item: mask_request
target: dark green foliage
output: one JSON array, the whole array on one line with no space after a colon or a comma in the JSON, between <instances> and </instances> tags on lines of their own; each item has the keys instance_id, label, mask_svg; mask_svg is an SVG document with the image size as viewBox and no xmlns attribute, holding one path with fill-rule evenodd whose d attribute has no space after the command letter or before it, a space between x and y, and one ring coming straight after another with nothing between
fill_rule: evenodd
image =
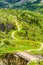
<instances>
[{"instance_id":1,"label":"dark green foliage","mask_svg":"<svg viewBox=\"0 0 43 65\"><path fill-rule=\"evenodd\" d=\"M43 12L43 1L41 0L0 0L0 8L8 8L21 9L30 10L43 13L42 10Z\"/></svg>"}]
</instances>

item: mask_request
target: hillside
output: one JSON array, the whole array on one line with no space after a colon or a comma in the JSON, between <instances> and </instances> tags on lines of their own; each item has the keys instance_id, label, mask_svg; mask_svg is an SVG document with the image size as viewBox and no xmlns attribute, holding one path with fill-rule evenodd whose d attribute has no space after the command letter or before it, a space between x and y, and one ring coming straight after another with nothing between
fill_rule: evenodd
<instances>
[{"instance_id":1,"label":"hillside","mask_svg":"<svg viewBox=\"0 0 43 65\"><path fill-rule=\"evenodd\" d=\"M34 48L37 48L41 45L37 42L40 41L38 42L43 42L43 15L36 13L26 10L21 10L7 9L0 9L0 53L13 52L15 50L22 50L31 49L32 48L33 49ZM35 47L35 43L36 43L36 47ZM30 46L32 45L33 47ZM28 44L29 42L30 44ZM27 47L26 45L27 43ZM6 48L7 46L7 50ZM22 44L21 45L21 43L22 43ZM31 43L32 43L33 44L31 44ZM21 47L20 48L20 46L21 46ZM24 47L23 48L23 46L24 46ZM29 47L29 48L28 49L28 47ZM19 48L20 49L18 49L18 48ZM11 51L11 49L12 49L12 50ZM5 51L6 50L8 51Z\"/></svg>"},{"instance_id":2,"label":"hillside","mask_svg":"<svg viewBox=\"0 0 43 65\"><path fill-rule=\"evenodd\" d=\"M17 9L13 10L15 9L5 8L0 8L0 65L12 65L10 64L15 65L15 64L18 65L16 64L21 65L21 64L24 65L33 65L31 64L35 65L39 64L37 65L43 65L43 15L39 13L30 11L31 10L24 10L18 9L20 10ZM23 56L25 59L25 55L27 59L28 57L29 63L28 64L24 64L27 63L27 61L23 59L22 60ZM15 52L18 52L19 56L17 55L16 57ZM31 61L31 58L33 60L34 58L34 61ZM19 53L20 50L20 55ZM26 52L23 52L24 51Z\"/></svg>"},{"instance_id":3,"label":"hillside","mask_svg":"<svg viewBox=\"0 0 43 65\"><path fill-rule=\"evenodd\" d=\"M39 12L39 10L42 14L43 12L43 0L0 0L0 8L8 8L21 9L28 9L34 11L35 11ZM37 10L38 10L38 11L37 11Z\"/></svg>"}]
</instances>

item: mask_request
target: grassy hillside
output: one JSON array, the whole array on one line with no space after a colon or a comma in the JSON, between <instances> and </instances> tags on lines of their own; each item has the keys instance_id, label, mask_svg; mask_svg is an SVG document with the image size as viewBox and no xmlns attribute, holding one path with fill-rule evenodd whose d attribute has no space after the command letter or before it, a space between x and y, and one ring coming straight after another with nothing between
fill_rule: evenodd
<instances>
[{"instance_id":1,"label":"grassy hillside","mask_svg":"<svg viewBox=\"0 0 43 65\"><path fill-rule=\"evenodd\" d=\"M25 36L22 38L33 40L41 40L42 41L43 40L42 36L43 38L42 34L43 36L43 15L37 13L37 14L27 10L26 12L26 10L22 11L24 10L20 10L8 9L9 10L5 9L0 9L0 31L4 31L7 35L10 31L14 30L13 31L15 30L16 33L15 34L16 38L18 35L18 37ZM20 27L20 31L18 31L19 29ZM7 12L7 13L6 14L6 12ZM5 14L5 15L4 16L4 14ZM25 25L24 26L24 24L25 24ZM35 39L35 37L36 37L36 38Z\"/></svg>"},{"instance_id":2,"label":"grassy hillside","mask_svg":"<svg viewBox=\"0 0 43 65\"><path fill-rule=\"evenodd\" d=\"M40 12L42 13L43 11L43 0L0 0L0 8L10 8L19 9L23 9L30 10ZM38 10L39 11L37 11L37 10Z\"/></svg>"},{"instance_id":3,"label":"grassy hillside","mask_svg":"<svg viewBox=\"0 0 43 65\"><path fill-rule=\"evenodd\" d=\"M43 42L43 15L36 13L34 13L30 11L26 10L20 10L8 9L4 8L6 9L0 9L0 54L10 52L14 52L16 50L27 50L35 48L35 49L40 47L40 42Z\"/></svg>"},{"instance_id":4,"label":"grassy hillside","mask_svg":"<svg viewBox=\"0 0 43 65\"><path fill-rule=\"evenodd\" d=\"M39 62L35 61L32 61L28 64L26 65L43 65L43 61L37 61Z\"/></svg>"}]
</instances>

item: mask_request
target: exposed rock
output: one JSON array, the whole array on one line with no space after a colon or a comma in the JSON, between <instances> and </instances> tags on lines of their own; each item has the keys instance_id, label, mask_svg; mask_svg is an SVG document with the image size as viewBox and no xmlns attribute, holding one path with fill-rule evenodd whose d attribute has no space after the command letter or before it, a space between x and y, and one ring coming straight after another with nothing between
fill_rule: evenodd
<instances>
[{"instance_id":1,"label":"exposed rock","mask_svg":"<svg viewBox=\"0 0 43 65\"><path fill-rule=\"evenodd\" d=\"M5 59L0 59L0 65L8 65L7 62L7 60Z\"/></svg>"}]
</instances>

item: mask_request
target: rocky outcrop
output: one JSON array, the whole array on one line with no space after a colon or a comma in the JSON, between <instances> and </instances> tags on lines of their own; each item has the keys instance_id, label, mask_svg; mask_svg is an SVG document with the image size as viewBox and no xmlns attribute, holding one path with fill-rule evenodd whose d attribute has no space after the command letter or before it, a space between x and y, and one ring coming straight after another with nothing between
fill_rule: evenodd
<instances>
[{"instance_id":1,"label":"rocky outcrop","mask_svg":"<svg viewBox=\"0 0 43 65\"><path fill-rule=\"evenodd\" d=\"M25 59L21 58L18 56L14 54L15 55L11 54L6 54L4 58L2 59L0 59L0 65L27 65L27 61Z\"/></svg>"},{"instance_id":2,"label":"rocky outcrop","mask_svg":"<svg viewBox=\"0 0 43 65\"><path fill-rule=\"evenodd\" d=\"M8 65L7 59L0 59L0 65Z\"/></svg>"}]
</instances>

